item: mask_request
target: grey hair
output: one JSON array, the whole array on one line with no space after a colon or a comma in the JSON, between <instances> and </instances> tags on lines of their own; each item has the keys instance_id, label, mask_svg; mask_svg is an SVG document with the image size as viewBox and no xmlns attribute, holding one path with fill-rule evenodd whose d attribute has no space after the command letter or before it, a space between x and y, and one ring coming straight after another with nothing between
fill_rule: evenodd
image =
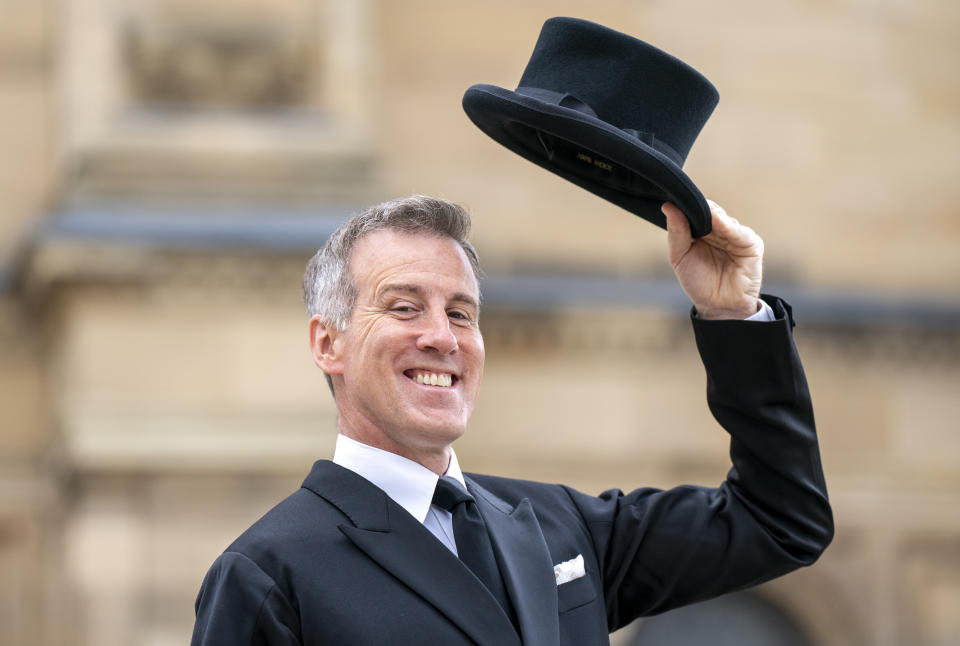
<instances>
[{"instance_id":1,"label":"grey hair","mask_svg":"<svg viewBox=\"0 0 960 646\"><path fill-rule=\"evenodd\" d=\"M458 243L465 253L478 283L482 274L477 253L468 238L471 226L470 216L462 206L438 198L421 195L413 196L384 202L368 208L353 216L338 228L308 262L303 280L303 297L309 317L318 316L326 323L341 331L347 328L357 296L357 289L349 270L351 253L358 240L375 231L390 230L412 233L424 233L452 239Z\"/></svg>"}]
</instances>

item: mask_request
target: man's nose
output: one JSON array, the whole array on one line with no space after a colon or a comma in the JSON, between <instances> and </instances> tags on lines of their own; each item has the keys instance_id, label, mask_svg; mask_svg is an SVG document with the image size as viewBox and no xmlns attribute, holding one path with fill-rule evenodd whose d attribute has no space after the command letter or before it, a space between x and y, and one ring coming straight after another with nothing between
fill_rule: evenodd
<instances>
[{"instance_id":1,"label":"man's nose","mask_svg":"<svg viewBox=\"0 0 960 646\"><path fill-rule=\"evenodd\" d=\"M458 341L451 326L450 321L445 311L441 311L437 313L432 313L423 317L423 325L417 343L418 349L426 351L433 351L443 354L448 354L458 349Z\"/></svg>"}]
</instances>

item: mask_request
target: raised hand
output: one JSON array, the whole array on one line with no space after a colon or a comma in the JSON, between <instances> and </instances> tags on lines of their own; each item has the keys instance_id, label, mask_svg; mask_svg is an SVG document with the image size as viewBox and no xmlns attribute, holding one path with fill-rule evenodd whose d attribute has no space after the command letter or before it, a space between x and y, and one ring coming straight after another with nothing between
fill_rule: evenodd
<instances>
[{"instance_id":1,"label":"raised hand","mask_svg":"<svg viewBox=\"0 0 960 646\"><path fill-rule=\"evenodd\" d=\"M693 303L701 319L745 319L759 310L759 297L762 279L763 241L754 231L731 217L717 204L708 200L712 217L712 232L696 240L691 237L689 223L678 207L671 203L664 203L662 210L668 221L668 253L669 261L684 291Z\"/></svg>"}]
</instances>

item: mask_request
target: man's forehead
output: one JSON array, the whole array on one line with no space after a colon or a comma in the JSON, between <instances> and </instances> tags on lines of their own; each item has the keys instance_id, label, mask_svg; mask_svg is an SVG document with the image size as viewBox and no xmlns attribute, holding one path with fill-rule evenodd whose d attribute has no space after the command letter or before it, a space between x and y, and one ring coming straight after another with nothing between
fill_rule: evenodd
<instances>
[{"instance_id":1,"label":"man's forehead","mask_svg":"<svg viewBox=\"0 0 960 646\"><path fill-rule=\"evenodd\" d=\"M374 245L379 246L392 243L401 246L435 245L439 243L459 247L459 245L455 239L446 235L428 230L416 230L410 231L391 228L384 228L371 231L362 235L356 242L357 247Z\"/></svg>"},{"instance_id":2,"label":"man's forehead","mask_svg":"<svg viewBox=\"0 0 960 646\"><path fill-rule=\"evenodd\" d=\"M404 286L410 291L417 291L417 281L406 280L401 276L419 273L441 277L464 280L469 286L468 292L478 293L479 287L475 274L466 253L455 239L430 232L408 232L385 229L371 232L357 241L350 258L350 271L358 287L366 283L380 294L387 285L395 289Z\"/></svg>"}]
</instances>

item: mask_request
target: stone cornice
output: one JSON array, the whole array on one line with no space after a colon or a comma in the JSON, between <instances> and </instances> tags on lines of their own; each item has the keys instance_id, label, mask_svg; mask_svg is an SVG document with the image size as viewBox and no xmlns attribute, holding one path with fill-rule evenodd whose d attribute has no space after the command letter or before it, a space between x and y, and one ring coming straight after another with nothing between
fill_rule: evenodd
<instances>
[{"instance_id":1,"label":"stone cornice","mask_svg":"<svg viewBox=\"0 0 960 646\"><path fill-rule=\"evenodd\" d=\"M7 275L5 294L23 294L30 302L43 302L50 290L80 285L158 290L177 300L226 292L233 300L296 303L304 263L340 222L358 209L350 204L339 207L292 206L286 209L251 206L218 207L85 204L63 209L44 220L25 249L16 271ZM689 304L672 277L657 278L557 270L543 273L498 273L495 267L482 283L484 303L483 327L489 343L531 351L565 349L624 351L669 350L689 338ZM803 342L829 348L843 356L950 362L960 356L960 303L946 299L899 296L883 292L833 291L785 284L766 287L793 304Z\"/></svg>"}]
</instances>

